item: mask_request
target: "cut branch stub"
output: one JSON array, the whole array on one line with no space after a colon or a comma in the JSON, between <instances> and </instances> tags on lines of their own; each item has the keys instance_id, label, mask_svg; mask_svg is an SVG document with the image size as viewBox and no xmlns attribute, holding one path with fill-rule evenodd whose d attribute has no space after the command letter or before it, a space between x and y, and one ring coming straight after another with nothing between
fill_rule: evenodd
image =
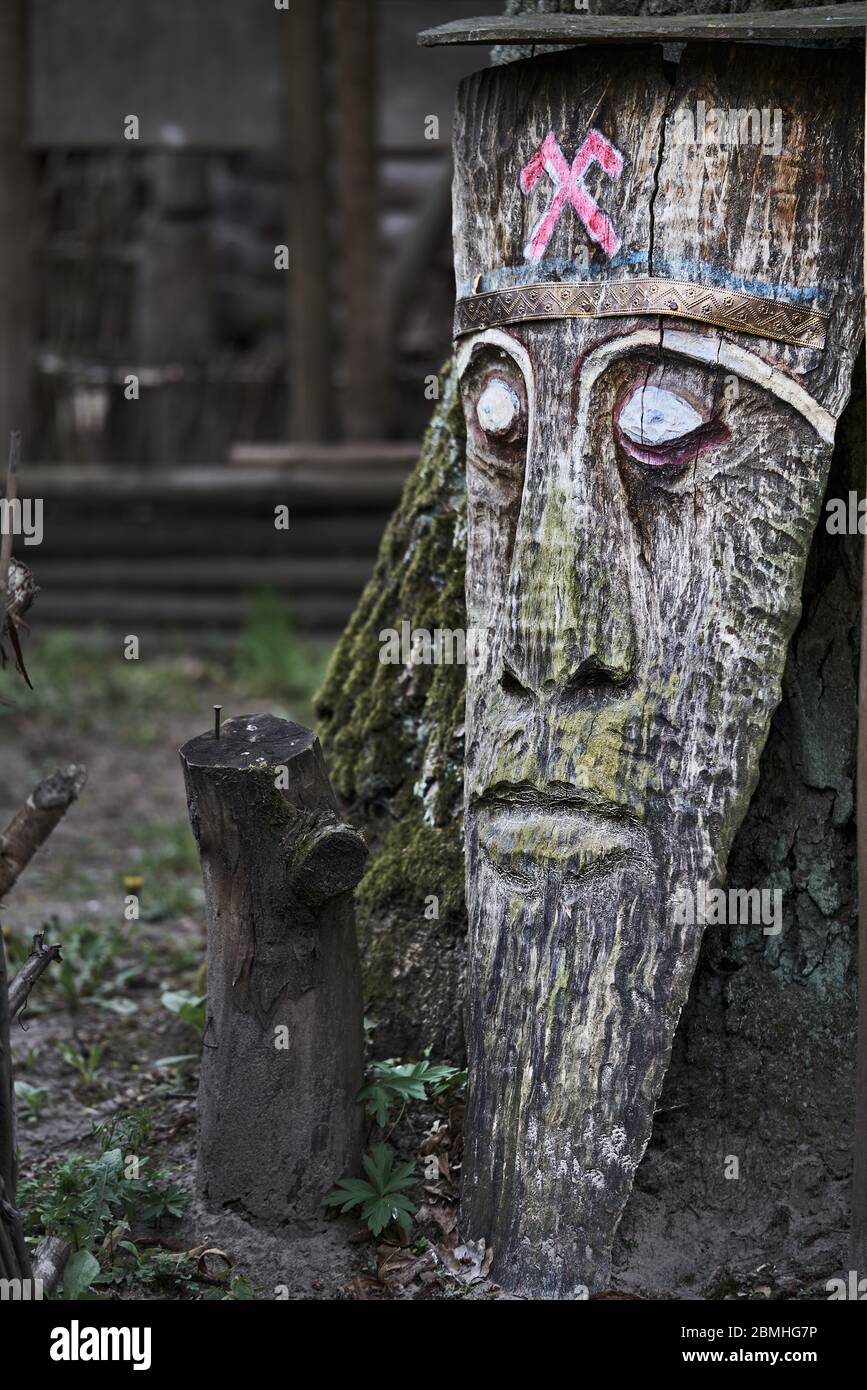
<instances>
[{"instance_id":1,"label":"cut branch stub","mask_svg":"<svg viewBox=\"0 0 867 1390\"><path fill-rule=\"evenodd\" d=\"M87 772L85 767L72 764L48 777L36 787L24 805L15 815L0 838L0 900L8 893L33 856L45 841L73 802L77 799L86 782Z\"/></svg>"},{"instance_id":2,"label":"cut branch stub","mask_svg":"<svg viewBox=\"0 0 867 1390\"><path fill-rule=\"evenodd\" d=\"M8 988L8 1003L10 1020L15 1018L23 1008L33 986L51 963L62 959L60 943L45 945L44 932L34 934L32 949L22 968L11 981Z\"/></svg>"},{"instance_id":3,"label":"cut branch stub","mask_svg":"<svg viewBox=\"0 0 867 1390\"><path fill-rule=\"evenodd\" d=\"M199 845L208 914L208 1007L199 1095L199 1188L211 1204L231 1205L258 1220L276 1223L312 1214L334 1181L355 1168L360 1140L360 1114L355 1099L362 1082L362 995L351 891L362 875L367 850L361 835L341 822L317 738L303 727L267 714L227 720L218 739L212 731L188 742L181 751L191 822Z\"/></svg>"}]
</instances>

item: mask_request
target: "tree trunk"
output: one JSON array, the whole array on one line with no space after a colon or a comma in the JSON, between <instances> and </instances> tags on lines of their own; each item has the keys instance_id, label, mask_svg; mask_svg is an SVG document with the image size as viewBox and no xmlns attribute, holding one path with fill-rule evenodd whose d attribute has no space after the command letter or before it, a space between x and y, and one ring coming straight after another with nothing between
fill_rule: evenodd
<instances>
[{"instance_id":1,"label":"tree trunk","mask_svg":"<svg viewBox=\"0 0 867 1390\"><path fill-rule=\"evenodd\" d=\"M845 1260L851 1163L855 926L853 783L862 538L829 535L820 522L807 563L801 619L790 642L782 689L750 806L729 856L728 886L774 885L784 889L784 929L778 937L759 937L751 927L720 927L706 934L646 1152L614 1246L614 1275L626 1287L692 1296L727 1292L733 1279L762 1265L775 1266L776 1279L797 1278L823 1283ZM461 1057L466 932L461 845L464 672L457 666L392 666L380 663L381 633L408 620L414 627L458 629L466 625L463 597L465 550L464 424L451 364L443 373L440 401L414 473L384 539L374 576L343 636L319 699L323 740L338 794L372 844L371 862L357 894L366 996L382 1054L416 1055L431 1041L439 1054ZM826 495L842 499L863 486L864 420L863 369L855 371L855 394L840 421ZM723 1179L725 1155L739 1157L739 1180ZM522 8L570 11L566 3ZM618 14L645 7L617 5Z\"/></svg>"},{"instance_id":2,"label":"tree trunk","mask_svg":"<svg viewBox=\"0 0 867 1390\"><path fill-rule=\"evenodd\" d=\"M465 1127L462 1235L494 1243L493 1276L510 1289L555 1298L609 1286L611 1244L645 1147L706 924L736 920L776 935L772 882L753 880L753 898L729 898L723 890L729 849L750 800L799 609L805 562L827 479L836 420L847 397L862 328L860 282L860 54L695 45L666 67L656 48L583 47L476 74L460 87L456 127L454 229L462 390L468 431L467 626L487 637L481 659L468 666L465 805L471 943L467 994L469 1094ZM778 117L779 152L758 138L705 142L701 111L743 111L751 104ZM591 158L601 167L592 198L569 172ZM816 84L824 93L821 138L814 129ZM783 235L778 189L786 187L790 214ZM814 237L835 222L845 233ZM833 313L807 315L806 301Z\"/></svg>"},{"instance_id":3,"label":"tree trunk","mask_svg":"<svg viewBox=\"0 0 867 1390\"><path fill-rule=\"evenodd\" d=\"M317 739L308 730L267 714L228 720L217 739L212 732L189 741L181 751L190 815L201 856L208 918L208 1001L199 1096L198 1184L203 1197L214 1206L227 1205L271 1226L313 1216L335 1180L354 1171L359 1157L360 1111L355 1100L362 1081L362 1003L351 891L360 876L367 850L359 833L340 823Z\"/></svg>"},{"instance_id":4,"label":"tree trunk","mask_svg":"<svg viewBox=\"0 0 867 1390\"><path fill-rule=\"evenodd\" d=\"M10 1043L10 1027L11 1019L8 998L8 982L4 943L0 933L0 1279L21 1280L31 1278L29 1255L24 1241L20 1218L15 1206L17 1178L15 1106Z\"/></svg>"}]
</instances>

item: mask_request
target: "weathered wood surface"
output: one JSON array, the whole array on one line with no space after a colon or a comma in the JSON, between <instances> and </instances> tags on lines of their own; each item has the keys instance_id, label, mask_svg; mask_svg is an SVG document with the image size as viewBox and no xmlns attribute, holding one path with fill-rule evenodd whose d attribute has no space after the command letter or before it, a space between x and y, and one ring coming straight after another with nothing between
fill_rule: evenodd
<instances>
[{"instance_id":1,"label":"weathered wood surface","mask_svg":"<svg viewBox=\"0 0 867 1390\"><path fill-rule=\"evenodd\" d=\"M8 997L10 1017L15 1018L24 1006L35 983L53 962L61 960L61 948L59 943L45 945L44 932L34 934L31 952L18 972L9 984Z\"/></svg>"},{"instance_id":2,"label":"weathered wood surface","mask_svg":"<svg viewBox=\"0 0 867 1390\"><path fill-rule=\"evenodd\" d=\"M832 313L825 353L699 325L641 318L525 324L476 334L459 348L468 436L467 623L488 635L484 661L468 669L466 814L470 965L467 1030L470 1074L462 1203L462 1234L494 1243L494 1276L509 1287L556 1298L608 1284L612 1238L644 1149L701 942L702 923L681 919L683 900L723 881L728 852L753 790L800 601L804 566L827 475L835 422L848 397L854 356L862 335L860 244L860 62L839 53L697 47L686 51L672 83L656 54L580 51L480 74L462 87L456 131L455 256L459 292L555 279L590 277L667 276L789 298L809 292ZM592 126L623 158L618 178L595 172L587 186L617 233L604 248L567 203L538 256L526 251L553 192L547 177L525 189L518 180L550 130L571 160ZM778 153L748 143L721 150L686 140L678 112L711 109L778 108L785 132Z\"/></svg>"},{"instance_id":3,"label":"weathered wood surface","mask_svg":"<svg viewBox=\"0 0 867 1390\"><path fill-rule=\"evenodd\" d=\"M69 1245L61 1237L49 1236L42 1240L36 1250L33 1261L33 1279L41 1281L43 1297L52 1297L60 1286L70 1251Z\"/></svg>"},{"instance_id":4,"label":"weathered wood surface","mask_svg":"<svg viewBox=\"0 0 867 1390\"><path fill-rule=\"evenodd\" d=\"M0 900L8 894L27 865L80 794L86 782L87 772L84 766L70 764L39 783L20 810L14 816L0 836Z\"/></svg>"},{"instance_id":5,"label":"weathered wood surface","mask_svg":"<svg viewBox=\"0 0 867 1390\"><path fill-rule=\"evenodd\" d=\"M9 1005L7 990L8 985L5 946L0 935L0 1279L20 1280L30 1277L30 1258L24 1239L20 1216L15 1205L17 1181L15 1102L10 1042L11 1011Z\"/></svg>"},{"instance_id":6,"label":"weathered wood surface","mask_svg":"<svg viewBox=\"0 0 867 1390\"><path fill-rule=\"evenodd\" d=\"M348 505L357 511L376 511L389 507L399 498L401 481L397 468L390 467L324 471L314 466L299 466L290 468L251 468L239 476L223 466L164 469L142 469L105 465L35 465L27 469L27 495L71 499L77 496L95 505L162 501L176 507L218 508L222 504L235 509L246 500L263 508L263 519L273 526L273 512L267 515L267 504L274 500L306 513L319 511L338 512Z\"/></svg>"},{"instance_id":7,"label":"weathered wood surface","mask_svg":"<svg viewBox=\"0 0 867 1390\"><path fill-rule=\"evenodd\" d=\"M232 446L227 453L227 463L237 467L308 467L316 471L333 468L381 468L393 466L409 471L417 460L419 449L418 443L413 441L381 441L371 442L359 441L331 444L299 443L250 443L240 442Z\"/></svg>"},{"instance_id":8,"label":"weathered wood surface","mask_svg":"<svg viewBox=\"0 0 867 1390\"><path fill-rule=\"evenodd\" d=\"M323 1197L338 1178L354 1171L358 1159L361 1112L355 1101L362 1079L362 995L351 891L361 875L367 852L361 835L341 823L317 739L309 730L270 715L237 716L223 724L219 740L213 732L193 738L181 750L190 815L202 862L208 921L208 1016L204 1036L199 1098L198 1184L205 1199L214 1206L230 1206L265 1224L278 1225L314 1216Z\"/></svg>"},{"instance_id":9,"label":"weathered wood surface","mask_svg":"<svg viewBox=\"0 0 867 1390\"><path fill-rule=\"evenodd\" d=\"M499 15L454 21L420 32L417 42L422 46L477 44L563 44L704 41L784 41L790 37L803 41L854 39L863 41L867 8L860 3L763 12L697 15L597 15L586 13Z\"/></svg>"},{"instance_id":10,"label":"weathered wood surface","mask_svg":"<svg viewBox=\"0 0 867 1390\"><path fill-rule=\"evenodd\" d=\"M852 1222L849 1253L852 1268L859 1269L867 1267L867 912L862 912L859 921L857 963L858 973L858 1011L855 1084L852 1204ZM862 550L861 643L858 685L858 731L856 777L856 848L859 901L867 904L867 539ZM865 273L867 271L867 209L865 209L864 230ZM867 173L867 148L865 148L865 173ZM865 92L867 92L867 71L865 71Z\"/></svg>"}]
</instances>

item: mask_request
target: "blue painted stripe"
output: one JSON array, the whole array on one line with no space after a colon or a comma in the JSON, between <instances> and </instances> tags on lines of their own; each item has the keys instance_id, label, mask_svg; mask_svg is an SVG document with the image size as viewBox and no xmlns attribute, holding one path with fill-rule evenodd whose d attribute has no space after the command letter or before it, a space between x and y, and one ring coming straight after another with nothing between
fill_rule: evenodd
<instances>
[{"instance_id":1,"label":"blue painted stripe","mask_svg":"<svg viewBox=\"0 0 867 1390\"><path fill-rule=\"evenodd\" d=\"M781 285L734 274L708 262L676 258L663 258L654 264L654 273L661 277L708 284L790 304L809 304L821 309L826 307L828 295L818 288ZM484 273L478 287L480 292L541 282L576 282L607 278L607 272L621 268L648 271L648 252L641 250L614 257L602 267L595 265L585 270L575 261L565 258L542 259L538 264L496 268ZM467 283L460 289L458 298L472 295L472 285Z\"/></svg>"}]
</instances>

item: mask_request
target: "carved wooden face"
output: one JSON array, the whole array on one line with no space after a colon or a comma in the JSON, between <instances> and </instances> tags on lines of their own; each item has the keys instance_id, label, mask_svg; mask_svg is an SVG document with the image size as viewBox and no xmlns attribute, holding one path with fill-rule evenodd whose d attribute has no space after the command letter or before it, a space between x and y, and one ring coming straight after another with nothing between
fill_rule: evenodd
<instances>
[{"instance_id":1,"label":"carved wooden face","mask_svg":"<svg viewBox=\"0 0 867 1390\"><path fill-rule=\"evenodd\" d=\"M702 860L709 866L729 845L715 843L733 802L749 796L770 714L776 705L788 638L797 618L803 567L820 504L834 421L800 387L752 353L700 332L665 329L634 321L564 323L482 332L461 349L462 387L468 431L467 475L469 502L468 598L470 623L487 633L488 666L471 674L470 805L500 788L560 789L625 816L651 838L643 849L655 859L654 826L672 820L702 830Z\"/></svg>"},{"instance_id":2,"label":"carved wooden face","mask_svg":"<svg viewBox=\"0 0 867 1390\"><path fill-rule=\"evenodd\" d=\"M753 788L799 604L803 570L829 464L833 421L797 384L757 355L711 334L636 320L564 322L486 330L465 341L459 354L468 443L467 621L485 633L484 661L467 671L467 878L475 978L469 1027L482 1029L488 1043L475 1056L473 1106L511 1115L509 1125L494 1123L493 1167L504 1192L520 1192L519 1210L536 1200L539 1221L574 1219L574 1234L526 1258L539 1261L538 1286L568 1289L572 1280L605 1283L608 1244L651 1129L652 1105L694 967L701 929L676 922L677 892L716 880ZM548 1097L525 1128L520 1111L529 1087ZM508 1232L488 1227L487 1238L512 1246ZM501 989L510 974L521 980L520 991Z\"/></svg>"},{"instance_id":3,"label":"carved wooden face","mask_svg":"<svg viewBox=\"0 0 867 1390\"><path fill-rule=\"evenodd\" d=\"M723 874L730 845L749 802L799 607L803 571L861 330L860 260L860 61L800 50L688 46L674 69L657 50L575 50L476 74L462 85L455 127L455 256L458 351L468 435L467 621L486 638L467 674L466 841L470 935L467 1036L470 1074L461 1215L463 1236L494 1243L493 1276L509 1287L552 1297L606 1285L613 1237L650 1132L676 1026L696 963L702 930L677 910L684 889L696 899ZM698 113L756 108L781 119L778 150L742 141L708 147ZM824 326L817 336L802 333L811 306Z\"/></svg>"}]
</instances>

